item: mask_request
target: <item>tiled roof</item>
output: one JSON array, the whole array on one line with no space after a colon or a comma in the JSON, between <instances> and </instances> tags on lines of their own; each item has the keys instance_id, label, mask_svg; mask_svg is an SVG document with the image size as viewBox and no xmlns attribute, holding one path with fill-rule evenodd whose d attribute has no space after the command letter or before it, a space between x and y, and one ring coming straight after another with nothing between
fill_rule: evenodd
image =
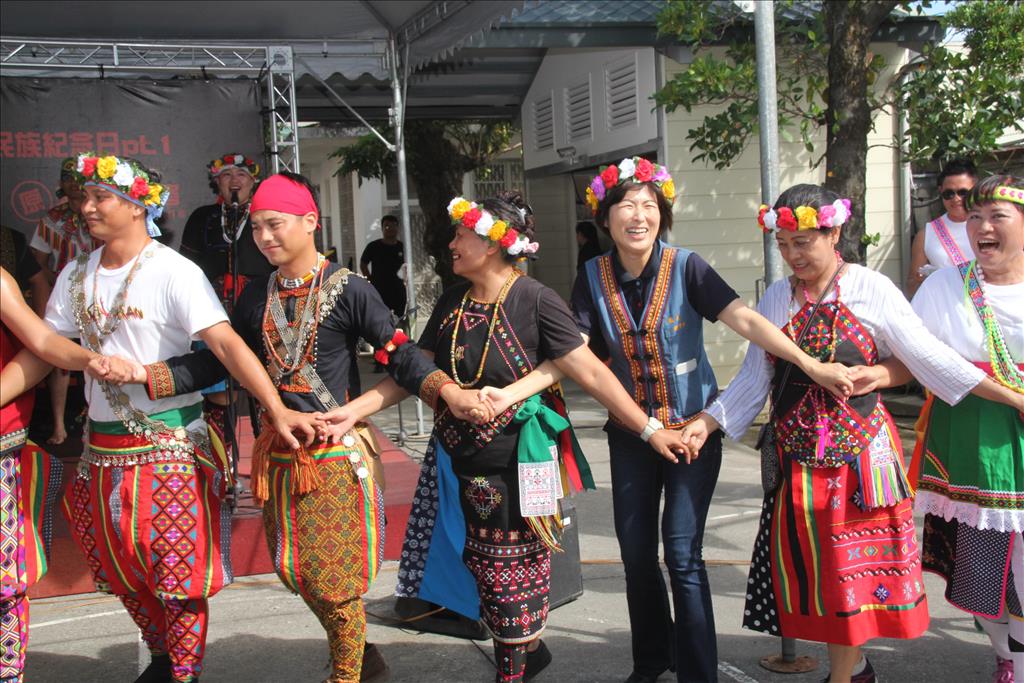
<instances>
[{"instance_id":1,"label":"tiled roof","mask_svg":"<svg viewBox=\"0 0 1024 683\"><path fill-rule=\"evenodd\" d=\"M666 4L665 0L546 0L527 7L524 11L514 18L505 22L504 26L534 27L574 26L578 27L620 25L653 25L658 14Z\"/></svg>"}]
</instances>

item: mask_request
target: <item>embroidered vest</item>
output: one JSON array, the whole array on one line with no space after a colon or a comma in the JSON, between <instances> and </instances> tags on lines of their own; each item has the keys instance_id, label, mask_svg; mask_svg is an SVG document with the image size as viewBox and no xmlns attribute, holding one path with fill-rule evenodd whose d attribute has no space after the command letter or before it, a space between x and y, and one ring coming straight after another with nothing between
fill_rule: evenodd
<instances>
[{"instance_id":1,"label":"embroidered vest","mask_svg":"<svg viewBox=\"0 0 1024 683\"><path fill-rule=\"evenodd\" d=\"M624 295L617 282L610 253L593 259L585 264L584 268L604 336L608 340L611 357L611 369L639 406L669 427L679 426L690 416L702 410L718 390L716 380L704 349L702 317L689 303L684 280L685 266L691 251L663 244L659 270L639 325L633 320Z\"/></svg>"},{"instance_id":2,"label":"embroidered vest","mask_svg":"<svg viewBox=\"0 0 1024 683\"><path fill-rule=\"evenodd\" d=\"M798 368L793 367L776 407L776 434L784 455L805 465L821 467L837 467L857 460L873 440L885 422L885 413L877 392L852 397L844 402L837 401L820 388ZM793 330L800 330L805 325L812 325L800 345L805 353L827 363L835 335L835 361L847 365L875 365L879 359L874 340L852 312L844 304L831 302L820 306L814 320L807 320L812 304L808 303L792 319ZM773 390L781 380L788 362L775 359ZM816 430L820 417L826 417L827 436L818 448L821 436ZM825 415L818 415L822 407Z\"/></svg>"}]
</instances>

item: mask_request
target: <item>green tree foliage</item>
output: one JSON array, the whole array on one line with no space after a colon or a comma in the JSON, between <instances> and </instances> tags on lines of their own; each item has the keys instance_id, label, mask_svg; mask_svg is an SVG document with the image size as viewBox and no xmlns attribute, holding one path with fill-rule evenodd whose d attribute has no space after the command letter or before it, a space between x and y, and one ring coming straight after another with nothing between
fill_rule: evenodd
<instances>
[{"instance_id":1,"label":"green tree foliage","mask_svg":"<svg viewBox=\"0 0 1024 683\"><path fill-rule=\"evenodd\" d=\"M448 244L454 235L446 207L452 198L462 193L462 179L466 173L484 168L495 157L508 149L516 128L509 122L477 121L411 120L405 125L407 172L416 184L420 208L424 215L426 224L424 240L427 251L435 260L435 269L446 287L454 281ZM331 156L340 160L336 174L356 173L362 179L382 179L395 167L396 157L375 135L367 134L349 146L339 148ZM382 132L386 138L393 139L393 129L385 128Z\"/></svg>"},{"instance_id":2,"label":"green tree foliage","mask_svg":"<svg viewBox=\"0 0 1024 683\"><path fill-rule=\"evenodd\" d=\"M987 0L959 4L941 20L945 29L956 32L963 42L963 50L942 46L928 46L909 74L899 85L897 95L901 107L908 115L908 137L903 141L908 157L915 161L933 160L938 162L959 157L983 157L997 148L996 141L1007 129L1024 133L1024 4L1018 0Z\"/></svg>"},{"instance_id":3,"label":"green tree foliage","mask_svg":"<svg viewBox=\"0 0 1024 683\"><path fill-rule=\"evenodd\" d=\"M811 156L812 166L826 163L826 185L853 201L853 217L844 230L841 248L846 259L863 262L865 245L872 238L864 236L864 205L867 141L874 111L884 106L885 90L874 87L886 64L884 58L869 51L870 38L895 9L908 3L898 2L835 0L818 4L799 2L776 2L777 102L781 135L792 140L795 132ZM731 165L757 133L758 93L752 22L731 3L706 1L672 0L658 18L659 32L674 37L693 51L694 61L655 94L655 102L670 111L682 106L687 112L700 105L718 105L721 110L707 116L688 134L695 160L723 169ZM823 151L817 137L824 128L827 142Z\"/></svg>"}]
</instances>

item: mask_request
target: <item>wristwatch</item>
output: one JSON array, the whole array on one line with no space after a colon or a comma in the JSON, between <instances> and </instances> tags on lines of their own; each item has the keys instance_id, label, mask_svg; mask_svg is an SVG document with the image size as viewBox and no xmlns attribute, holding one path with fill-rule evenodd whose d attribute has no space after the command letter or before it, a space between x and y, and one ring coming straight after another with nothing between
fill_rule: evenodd
<instances>
[{"instance_id":1,"label":"wristwatch","mask_svg":"<svg viewBox=\"0 0 1024 683\"><path fill-rule=\"evenodd\" d=\"M639 435L642 441L648 442L655 432L664 428L663 423L655 417L650 416L647 423Z\"/></svg>"}]
</instances>

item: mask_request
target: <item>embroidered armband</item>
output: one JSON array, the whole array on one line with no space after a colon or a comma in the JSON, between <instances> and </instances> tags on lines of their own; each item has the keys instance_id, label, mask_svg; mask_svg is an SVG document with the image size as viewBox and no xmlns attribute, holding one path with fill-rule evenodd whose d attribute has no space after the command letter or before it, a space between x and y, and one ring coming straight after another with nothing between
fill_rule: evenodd
<instances>
[{"instance_id":1,"label":"embroidered armband","mask_svg":"<svg viewBox=\"0 0 1024 683\"><path fill-rule=\"evenodd\" d=\"M385 366L389 364L391 354L395 351L403 344L409 341L409 338L402 330L398 329L395 332L391 340L387 342L384 346L376 351L374 355L375 360L380 364Z\"/></svg>"},{"instance_id":2,"label":"embroidered armband","mask_svg":"<svg viewBox=\"0 0 1024 683\"><path fill-rule=\"evenodd\" d=\"M441 390L449 384L454 384L454 382L448 374L441 370L436 370L428 375L423 381L420 386L419 395L422 400L436 410L440 399Z\"/></svg>"},{"instance_id":3,"label":"embroidered armband","mask_svg":"<svg viewBox=\"0 0 1024 683\"><path fill-rule=\"evenodd\" d=\"M173 374L169 366L164 362L157 362L145 366L146 374L146 390L149 399L154 401L164 398L168 398L176 395L175 384Z\"/></svg>"}]
</instances>

